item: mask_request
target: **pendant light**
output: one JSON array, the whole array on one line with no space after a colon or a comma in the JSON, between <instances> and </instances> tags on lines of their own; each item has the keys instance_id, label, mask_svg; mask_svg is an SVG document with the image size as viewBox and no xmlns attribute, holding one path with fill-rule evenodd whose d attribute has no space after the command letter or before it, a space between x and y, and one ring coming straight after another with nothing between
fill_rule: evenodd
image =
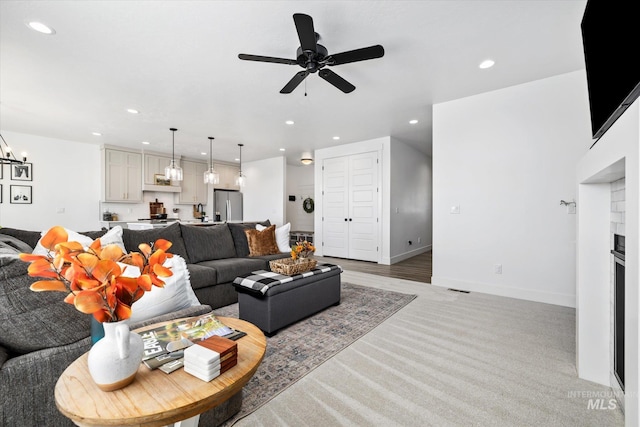
<instances>
[{"instance_id":1,"label":"pendant light","mask_svg":"<svg viewBox=\"0 0 640 427\"><path fill-rule=\"evenodd\" d=\"M19 164L17 165L24 164L27 160L26 153L22 152L22 160L17 159L11 148L6 141L0 133L0 138L2 142L0 145L0 167L4 164Z\"/></svg>"},{"instance_id":2,"label":"pendant light","mask_svg":"<svg viewBox=\"0 0 640 427\"><path fill-rule=\"evenodd\" d=\"M214 170L212 156L212 142L215 137L208 137L210 144L210 152L209 169L204 174L204 184L215 185L219 183L219 173Z\"/></svg>"},{"instance_id":3,"label":"pendant light","mask_svg":"<svg viewBox=\"0 0 640 427\"><path fill-rule=\"evenodd\" d=\"M183 171L181 167L176 164L175 157L175 134L176 128L170 128L170 131L172 131L172 159L170 164L165 169L165 178L174 181L183 181Z\"/></svg>"},{"instance_id":4,"label":"pendant light","mask_svg":"<svg viewBox=\"0 0 640 427\"><path fill-rule=\"evenodd\" d=\"M237 144L240 148L240 152L239 161L240 161L239 166L239 171L238 175L236 179L236 185L240 187L244 187L246 183L246 178L247 177L242 174L242 150L243 144Z\"/></svg>"}]
</instances>

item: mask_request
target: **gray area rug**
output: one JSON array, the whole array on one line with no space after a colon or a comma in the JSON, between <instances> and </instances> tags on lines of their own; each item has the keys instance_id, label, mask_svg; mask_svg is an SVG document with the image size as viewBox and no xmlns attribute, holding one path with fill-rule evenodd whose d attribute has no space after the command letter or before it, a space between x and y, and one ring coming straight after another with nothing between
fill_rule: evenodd
<instances>
[{"instance_id":1,"label":"gray area rug","mask_svg":"<svg viewBox=\"0 0 640 427\"><path fill-rule=\"evenodd\" d=\"M241 411L223 425L227 427L232 425L238 420L256 410L291 385L374 328L413 300L417 296L346 283L342 283L341 304L327 309L281 330L274 337L267 337L267 348L265 356L255 375L243 389L243 402ZM234 304L213 311L220 316L238 318L238 304Z\"/></svg>"}]
</instances>

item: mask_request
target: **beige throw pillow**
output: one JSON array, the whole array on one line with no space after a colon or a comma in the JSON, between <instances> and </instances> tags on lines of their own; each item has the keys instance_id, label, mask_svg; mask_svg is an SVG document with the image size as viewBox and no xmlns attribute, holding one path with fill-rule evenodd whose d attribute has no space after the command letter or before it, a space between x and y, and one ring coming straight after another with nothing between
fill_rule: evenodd
<instances>
[{"instance_id":1,"label":"beige throw pillow","mask_svg":"<svg viewBox=\"0 0 640 427\"><path fill-rule=\"evenodd\" d=\"M272 225L259 232L257 229L249 229L245 230L245 235L246 233L249 249L249 255L251 257L268 255L280 253L276 240L275 231L276 225Z\"/></svg>"}]
</instances>

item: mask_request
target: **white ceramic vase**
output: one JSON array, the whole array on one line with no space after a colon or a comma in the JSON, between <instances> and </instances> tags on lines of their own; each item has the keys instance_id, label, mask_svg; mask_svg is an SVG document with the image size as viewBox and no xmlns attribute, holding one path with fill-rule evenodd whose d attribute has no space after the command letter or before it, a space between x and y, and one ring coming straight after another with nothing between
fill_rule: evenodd
<instances>
[{"instance_id":1,"label":"white ceramic vase","mask_svg":"<svg viewBox=\"0 0 640 427\"><path fill-rule=\"evenodd\" d=\"M103 323L105 337L94 344L89 352L88 361L89 371L94 381L102 391L113 391L124 387L131 383L134 379L143 357L143 341L139 334L130 331L128 320L116 322L107 322Z\"/></svg>"}]
</instances>

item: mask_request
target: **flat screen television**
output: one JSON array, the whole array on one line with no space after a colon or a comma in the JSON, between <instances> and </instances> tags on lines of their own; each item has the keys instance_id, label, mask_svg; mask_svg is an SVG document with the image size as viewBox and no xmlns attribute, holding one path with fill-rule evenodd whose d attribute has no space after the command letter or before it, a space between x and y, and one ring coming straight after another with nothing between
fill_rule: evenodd
<instances>
[{"instance_id":1,"label":"flat screen television","mask_svg":"<svg viewBox=\"0 0 640 427\"><path fill-rule=\"evenodd\" d=\"M588 0L581 24L588 88L592 133L593 138L597 141L626 110L640 94L640 21L636 1Z\"/></svg>"}]
</instances>

